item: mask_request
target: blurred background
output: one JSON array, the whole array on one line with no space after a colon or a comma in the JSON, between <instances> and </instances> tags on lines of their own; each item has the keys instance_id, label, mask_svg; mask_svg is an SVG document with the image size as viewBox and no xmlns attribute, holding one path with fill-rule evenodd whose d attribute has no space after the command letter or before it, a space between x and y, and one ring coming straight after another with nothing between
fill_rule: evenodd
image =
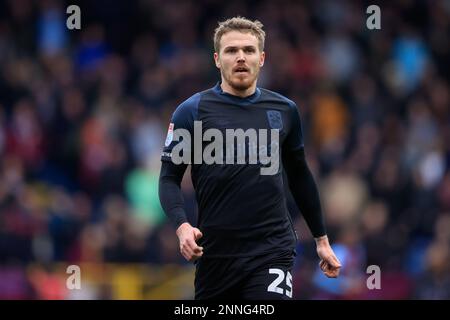
<instances>
[{"instance_id":1,"label":"blurred background","mask_svg":"<svg viewBox=\"0 0 450 320\"><path fill-rule=\"evenodd\" d=\"M177 239L160 206L157 193L161 151L170 117L176 106L196 92L210 88L220 79L213 62L213 32L217 22L236 15L262 20L266 33L266 61L258 85L287 95L298 104L302 117L308 161L319 185L330 238L343 266L340 279L330 281L320 275L314 242L294 204L290 205L300 239L293 277L295 299L450 299L450 1L394 1L374 3L362 1L181 1L164 0L110 1L2 0L0 4L0 299L193 299L193 268L179 253ZM197 207L188 172L182 184L190 221L195 224ZM66 29L66 7L75 3L81 8L81 30ZM381 30L366 29L366 7L377 3L381 9ZM81 290L68 290L66 268L74 264L81 267ZM381 290L368 290L366 268L376 264L381 270Z\"/></svg>"}]
</instances>

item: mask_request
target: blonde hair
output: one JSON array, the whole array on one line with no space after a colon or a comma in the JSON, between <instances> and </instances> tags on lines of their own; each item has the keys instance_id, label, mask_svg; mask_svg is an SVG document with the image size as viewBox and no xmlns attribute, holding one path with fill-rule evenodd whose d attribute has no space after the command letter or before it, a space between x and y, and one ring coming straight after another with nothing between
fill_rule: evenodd
<instances>
[{"instance_id":1,"label":"blonde hair","mask_svg":"<svg viewBox=\"0 0 450 320\"><path fill-rule=\"evenodd\" d=\"M220 49L220 41L222 36L226 33L232 31L237 31L245 33L249 32L255 36L258 40L259 45L259 49L262 53L263 49L264 51L265 33L263 30L263 25L259 20L252 21L243 17L237 16L224 21L220 22L214 33L214 48L217 53Z\"/></svg>"}]
</instances>

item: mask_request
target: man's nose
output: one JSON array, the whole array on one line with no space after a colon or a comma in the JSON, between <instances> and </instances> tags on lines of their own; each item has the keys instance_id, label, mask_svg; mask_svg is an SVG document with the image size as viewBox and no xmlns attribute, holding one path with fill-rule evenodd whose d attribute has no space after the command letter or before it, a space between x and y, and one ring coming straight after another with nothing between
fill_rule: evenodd
<instances>
[{"instance_id":1,"label":"man's nose","mask_svg":"<svg viewBox=\"0 0 450 320\"><path fill-rule=\"evenodd\" d=\"M238 52L237 61L240 62L245 62L245 55L243 51L244 50L239 50Z\"/></svg>"}]
</instances>

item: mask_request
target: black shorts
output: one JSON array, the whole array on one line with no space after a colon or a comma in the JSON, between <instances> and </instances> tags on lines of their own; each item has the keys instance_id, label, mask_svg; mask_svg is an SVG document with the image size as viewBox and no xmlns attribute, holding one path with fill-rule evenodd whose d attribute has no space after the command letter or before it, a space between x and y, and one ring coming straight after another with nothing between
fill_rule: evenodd
<instances>
[{"instance_id":1,"label":"black shorts","mask_svg":"<svg viewBox=\"0 0 450 320\"><path fill-rule=\"evenodd\" d=\"M196 265L195 288L195 299L201 300L205 299L248 300L287 300L292 299L292 269L296 252L290 251L285 252L273 253L261 256L237 258L208 258L204 257L199 260Z\"/></svg>"}]
</instances>

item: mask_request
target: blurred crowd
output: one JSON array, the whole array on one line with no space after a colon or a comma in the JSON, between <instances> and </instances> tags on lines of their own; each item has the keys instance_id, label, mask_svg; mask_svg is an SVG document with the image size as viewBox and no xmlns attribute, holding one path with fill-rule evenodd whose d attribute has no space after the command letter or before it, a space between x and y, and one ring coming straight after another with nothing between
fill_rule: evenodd
<instances>
[{"instance_id":1,"label":"blurred crowd","mask_svg":"<svg viewBox=\"0 0 450 320\"><path fill-rule=\"evenodd\" d=\"M297 103L301 112L308 161L319 185L330 238L343 265L341 278L327 281L317 270L318 260L310 233L292 201L290 207L300 239L293 283L295 297L301 299L450 299L450 1L396 1L381 3L381 30L369 30L366 25L368 3L357 1L175 1L171 0L107 1L74 1L81 8L81 30L67 30L66 25L68 2L52 0L8 0L0 4L0 298L25 299L63 297L44 293L56 286L51 269L55 263L136 263L152 265L178 264L188 266L179 253L177 239L160 206L157 192L161 150L171 114L180 103L196 92L213 86L221 78L213 63L212 35L218 21L237 15L262 21L266 34L266 61L258 85L284 94ZM190 222L195 223L197 207L188 172L182 183ZM366 284L369 265L379 266L381 273L381 290L368 290Z\"/></svg>"}]
</instances>

